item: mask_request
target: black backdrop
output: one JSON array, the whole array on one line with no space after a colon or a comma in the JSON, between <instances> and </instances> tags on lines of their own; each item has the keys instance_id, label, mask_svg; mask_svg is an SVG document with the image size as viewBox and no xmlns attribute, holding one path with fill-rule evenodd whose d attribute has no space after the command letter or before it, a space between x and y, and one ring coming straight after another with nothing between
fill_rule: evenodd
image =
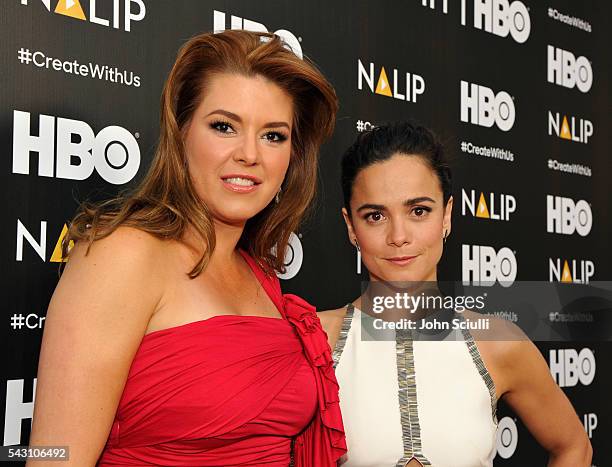
<instances>
[{"instance_id":1,"label":"black backdrop","mask_svg":"<svg viewBox=\"0 0 612 467\"><path fill-rule=\"evenodd\" d=\"M297 50L312 58L336 87L341 104L335 137L322 149L320 194L315 217L293 237L291 262L282 287L303 296L320 309L335 308L355 298L365 275L348 240L340 212L339 157L360 130L383 122L411 117L435 129L446 144L455 175L453 229L440 270L441 279L471 281L493 267L496 280L573 282L604 281L610 277L610 161L609 26L612 9L608 2L465 0L340 1L324 2L153 0L3 0L0 10L2 68L1 83L0 143L4 151L0 171L5 213L2 234L2 291L6 304L2 340L8 346L3 360L4 446L28 444L38 355L47 304L58 278L57 243L79 200L105 198L138 181L148 166L157 140L160 91L180 45L195 33L222 28L265 28L283 35ZM607 364L612 352L608 342L536 342L547 361L562 359L552 372L560 383L575 370L581 377L575 385L563 387L590 435L594 449L594 466L612 465L609 436L611 379ZM514 414L502 403L499 410L498 454L494 465L545 465L546 456ZM471 255L493 248L499 261L466 270ZM477 205L481 192L490 216L477 217L468 205L473 192ZM500 213L500 204L511 206L510 213ZM565 276L554 271L569 263ZM579 365L574 367L569 356L576 354Z\"/></svg>"}]
</instances>

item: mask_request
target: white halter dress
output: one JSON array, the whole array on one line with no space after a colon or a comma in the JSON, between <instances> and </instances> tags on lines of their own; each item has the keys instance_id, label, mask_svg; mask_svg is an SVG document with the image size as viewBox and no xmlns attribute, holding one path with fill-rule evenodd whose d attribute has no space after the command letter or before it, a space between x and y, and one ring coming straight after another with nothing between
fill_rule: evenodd
<instances>
[{"instance_id":1,"label":"white halter dress","mask_svg":"<svg viewBox=\"0 0 612 467\"><path fill-rule=\"evenodd\" d=\"M451 330L444 339L439 341L413 340L408 332L392 331L395 340L361 340L362 327L360 321L362 317L371 318L349 303L340 336L333 352L336 374L340 387L340 402L349 451L341 467L367 467L404 466L414 459L424 466L447 467L491 467L496 454L497 406L495 385L482 360L476 343L468 330ZM455 313L456 317L463 319L461 313Z\"/></svg>"}]
</instances>

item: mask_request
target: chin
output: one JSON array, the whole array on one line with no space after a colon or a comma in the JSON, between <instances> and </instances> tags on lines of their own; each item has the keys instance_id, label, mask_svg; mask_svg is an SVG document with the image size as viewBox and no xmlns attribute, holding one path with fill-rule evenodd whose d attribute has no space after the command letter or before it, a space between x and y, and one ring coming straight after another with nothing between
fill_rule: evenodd
<instances>
[{"instance_id":1,"label":"chin","mask_svg":"<svg viewBox=\"0 0 612 467\"><path fill-rule=\"evenodd\" d=\"M407 273L409 274L393 275L389 280L389 281L396 282L421 282L424 280L424 276L419 274L413 274Z\"/></svg>"},{"instance_id":2,"label":"chin","mask_svg":"<svg viewBox=\"0 0 612 467\"><path fill-rule=\"evenodd\" d=\"M222 222L229 224L242 224L258 214L261 211L255 209L251 206L243 206L232 208L224 205L223 209L217 209L212 211L214 218Z\"/></svg>"},{"instance_id":3,"label":"chin","mask_svg":"<svg viewBox=\"0 0 612 467\"><path fill-rule=\"evenodd\" d=\"M426 275L421 271L408 271L408 270L399 272L397 271L381 270L380 274L376 274L379 279L386 282L421 282L425 280Z\"/></svg>"}]
</instances>

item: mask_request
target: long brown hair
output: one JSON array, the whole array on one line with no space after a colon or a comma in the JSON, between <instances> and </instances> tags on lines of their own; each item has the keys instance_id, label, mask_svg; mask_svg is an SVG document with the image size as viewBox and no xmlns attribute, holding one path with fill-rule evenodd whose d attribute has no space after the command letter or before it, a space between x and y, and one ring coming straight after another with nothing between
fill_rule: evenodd
<instances>
[{"instance_id":1,"label":"long brown hair","mask_svg":"<svg viewBox=\"0 0 612 467\"><path fill-rule=\"evenodd\" d=\"M294 110L291 156L278 205L273 201L254 217L248 220L238 244L256 259L267 272L284 271L283 261L290 235L298 226L312 203L316 191L319 147L333 132L338 103L333 87L310 60L298 58L278 36L267 33L229 30L219 33L206 33L195 36L182 46L164 86L161 99L160 139L152 164L140 184L132 192L98 204L83 203L71 223L62 245L64 258L68 256L69 241L88 240L88 250L94 241L108 236L121 225L135 227L161 238L181 241L187 227L191 224L204 243L203 255L188 275L193 278L199 275L207 265L215 248L215 232L210 211L197 194L186 167L183 132L201 101L209 78L216 73L235 73L247 76L261 75L281 87L292 97Z\"/></svg>"}]
</instances>

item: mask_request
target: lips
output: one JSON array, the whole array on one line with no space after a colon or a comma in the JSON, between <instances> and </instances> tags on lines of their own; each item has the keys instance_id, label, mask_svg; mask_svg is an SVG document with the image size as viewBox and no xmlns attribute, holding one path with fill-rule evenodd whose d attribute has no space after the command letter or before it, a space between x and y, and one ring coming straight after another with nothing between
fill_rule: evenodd
<instances>
[{"instance_id":1,"label":"lips","mask_svg":"<svg viewBox=\"0 0 612 467\"><path fill-rule=\"evenodd\" d=\"M221 179L223 186L230 191L234 193L249 193L255 191L262 182L258 177L252 175L232 173L222 176Z\"/></svg>"},{"instance_id":2,"label":"lips","mask_svg":"<svg viewBox=\"0 0 612 467\"><path fill-rule=\"evenodd\" d=\"M399 257L384 258L391 263L396 265L403 266L411 263L418 257L416 256L397 256Z\"/></svg>"},{"instance_id":3,"label":"lips","mask_svg":"<svg viewBox=\"0 0 612 467\"><path fill-rule=\"evenodd\" d=\"M221 180L228 181L232 179L245 180L253 182L251 183L257 185L262 183L262 180L256 176L247 174L233 173L221 176Z\"/></svg>"}]
</instances>

